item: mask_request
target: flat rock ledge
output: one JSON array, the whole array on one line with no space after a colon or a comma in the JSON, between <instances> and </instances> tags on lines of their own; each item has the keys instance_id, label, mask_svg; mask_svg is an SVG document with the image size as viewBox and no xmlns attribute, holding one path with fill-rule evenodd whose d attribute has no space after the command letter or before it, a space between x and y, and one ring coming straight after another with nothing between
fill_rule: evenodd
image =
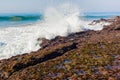
<instances>
[{"instance_id":1,"label":"flat rock ledge","mask_svg":"<svg viewBox=\"0 0 120 80\"><path fill-rule=\"evenodd\" d=\"M115 18L111 19L103 19L96 21L94 21L94 23L98 23L102 21L109 22L111 22L111 24L107 26L104 26L104 29L99 31L93 31L91 30L83 32L73 33L66 37L57 36L56 38L51 40L43 39L41 40L43 41L41 45L42 48L35 52L28 53L21 55L14 56L8 59L6 59L0 60L0 80L120 80L120 17L116 16Z\"/></svg>"}]
</instances>

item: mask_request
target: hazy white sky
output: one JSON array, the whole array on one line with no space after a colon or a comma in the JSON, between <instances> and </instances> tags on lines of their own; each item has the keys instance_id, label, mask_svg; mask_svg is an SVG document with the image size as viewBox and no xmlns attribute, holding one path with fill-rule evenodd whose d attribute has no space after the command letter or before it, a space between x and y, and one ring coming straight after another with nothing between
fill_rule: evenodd
<instances>
[{"instance_id":1,"label":"hazy white sky","mask_svg":"<svg viewBox=\"0 0 120 80\"><path fill-rule=\"evenodd\" d=\"M25 12L39 12L49 5L53 5L57 6L59 4L67 2L74 4L77 4L83 11L90 12L97 12L95 11L100 12L120 12L120 0L0 0L0 13L10 13Z\"/></svg>"}]
</instances>

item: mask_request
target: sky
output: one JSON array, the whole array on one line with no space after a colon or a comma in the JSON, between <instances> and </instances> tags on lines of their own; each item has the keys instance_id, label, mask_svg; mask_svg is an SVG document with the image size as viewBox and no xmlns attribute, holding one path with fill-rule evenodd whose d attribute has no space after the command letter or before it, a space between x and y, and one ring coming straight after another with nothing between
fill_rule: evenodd
<instances>
[{"instance_id":1,"label":"sky","mask_svg":"<svg viewBox=\"0 0 120 80\"><path fill-rule=\"evenodd\" d=\"M120 12L120 0L0 0L0 13L25 13L34 12L32 13L41 12L43 10L47 7L51 5L55 6L54 7L58 5L59 4L65 3L67 2L71 4L71 5L75 4L73 5L78 5L83 11L88 12Z\"/></svg>"}]
</instances>

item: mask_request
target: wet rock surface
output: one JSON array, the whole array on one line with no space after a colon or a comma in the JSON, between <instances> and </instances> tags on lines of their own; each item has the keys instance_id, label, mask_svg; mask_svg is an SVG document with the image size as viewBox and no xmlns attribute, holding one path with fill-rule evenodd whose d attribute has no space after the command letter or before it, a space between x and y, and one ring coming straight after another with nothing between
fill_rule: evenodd
<instances>
[{"instance_id":1,"label":"wet rock surface","mask_svg":"<svg viewBox=\"0 0 120 80\"><path fill-rule=\"evenodd\" d=\"M41 49L35 52L28 53L21 55L15 56L8 59L6 59L0 60L0 80L55 80L53 79L62 80L120 80L120 17L118 16L113 19L102 19L96 22L104 21L107 22L111 22L111 24L107 26L104 26L104 29L100 31L92 31L80 32L72 34L66 37L57 36L56 38L51 40L43 39L42 40Z\"/></svg>"}]
</instances>

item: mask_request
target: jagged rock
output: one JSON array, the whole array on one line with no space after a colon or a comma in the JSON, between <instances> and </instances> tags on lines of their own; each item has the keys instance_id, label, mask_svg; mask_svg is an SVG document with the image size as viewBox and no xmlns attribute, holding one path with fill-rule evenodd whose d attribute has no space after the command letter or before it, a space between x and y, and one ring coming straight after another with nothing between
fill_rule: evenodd
<instances>
[{"instance_id":1,"label":"jagged rock","mask_svg":"<svg viewBox=\"0 0 120 80\"><path fill-rule=\"evenodd\" d=\"M42 46L44 48L48 46L49 42L50 41L44 38L41 39L42 41L43 42L39 45Z\"/></svg>"},{"instance_id":2,"label":"jagged rock","mask_svg":"<svg viewBox=\"0 0 120 80\"><path fill-rule=\"evenodd\" d=\"M114 29L116 30L120 30L120 24L116 25Z\"/></svg>"},{"instance_id":3,"label":"jagged rock","mask_svg":"<svg viewBox=\"0 0 120 80\"><path fill-rule=\"evenodd\" d=\"M110 23L114 22L114 19L105 19L101 18L100 20L94 20L88 25L93 25L98 24L102 22L106 23ZM116 19L115 18L115 20L116 20Z\"/></svg>"}]
</instances>

